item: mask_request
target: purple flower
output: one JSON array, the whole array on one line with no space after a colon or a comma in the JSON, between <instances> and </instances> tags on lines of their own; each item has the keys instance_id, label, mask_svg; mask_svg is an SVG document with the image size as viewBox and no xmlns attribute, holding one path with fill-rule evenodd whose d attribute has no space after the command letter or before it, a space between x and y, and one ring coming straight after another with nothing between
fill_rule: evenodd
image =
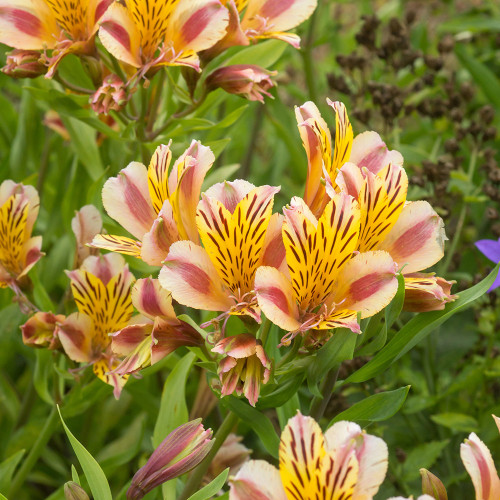
<instances>
[{"instance_id":1,"label":"purple flower","mask_svg":"<svg viewBox=\"0 0 500 500\"><path fill-rule=\"evenodd\" d=\"M481 253L482 253L490 260L496 264L500 262L500 238L497 240L490 240L486 239L475 242L475 245ZM494 282L488 291L489 292L499 287L500 287L500 272L496 278Z\"/></svg>"}]
</instances>

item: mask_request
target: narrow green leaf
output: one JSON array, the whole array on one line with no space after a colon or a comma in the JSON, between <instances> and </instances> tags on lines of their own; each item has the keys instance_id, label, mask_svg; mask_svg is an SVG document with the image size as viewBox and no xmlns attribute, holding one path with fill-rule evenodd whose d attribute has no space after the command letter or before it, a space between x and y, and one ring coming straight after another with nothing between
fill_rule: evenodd
<instances>
[{"instance_id":1,"label":"narrow green leaf","mask_svg":"<svg viewBox=\"0 0 500 500\"><path fill-rule=\"evenodd\" d=\"M268 408L275 408L283 405L298 391L302 383L304 376L303 372L293 377L285 376L280 379L277 384L272 384L276 387L270 392L264 391L267 387L272 388L273 386L267 385L262 389L256 407L260 410Z\"/></svg>"},{"instance_id":2,"label":"narrow green leaf","mask_svg":"<svg viewBox=\"0 0 500 500\"><path fill-rule=\"evenodd\" d=\"M405 481L412 481L420 477L419 470L420 468L430 469L443 450L448 444L450 440L445 440L441 441L433 441L419 445L412 449L408 454L405 460L402 468L403 470L403 477Z\"/></svg>"},{"instance_id":3,"label":"narrow green leaf","mask_svg":"<svg viewBox=\"0 0 500 500\"><path fill-rule=\"evenodd\" d=\"M18 451L0 463L0 491L7 491L10 485L16 468L25 453L24 449Z\"/></svg>"},{"instance_id":4,"label":"narrow green leaf","mask_svg":"<svg viewBox=\"0 0 500 500\"><path fill-rule=\"evenodd\" d=\"M71 471L72 481L76 483L81 486L80 479L77 471L74 465L72 463L71 467Z\"/></svg>"},{"instance_id":5,"label":"narrow green leaf","mask_svg":"<svg viewBox=\"0 0 500 500\"><path fill-rule=\"evenodd\" d=\"M452 316L470 305L487 291L494 281L500 268L499 263L492 272L478 284L460 293L458 299L454 302L447 305L444 310L421 313L412 318L383 349L376 354L372 360L351 375L346 381L356 383L367 381L383 371L394 362L406 353L444 322Z\"/></svg>"},{"instance_id":6,"label":"narrow green leaf","mask_svg":"<svg viewBox=\"0 0 500 500\"><path fill-rule=\"evenodd\" d=\"M59 407L58 406L59 415L63 426L67 436L78 459L86 478L93 496L95 500L112 500L112 497L109 485L107 479L98 463L79 441L74 436L66 425L61 414Z\"/></svg>"},{"instance_id":7,"label":"narrow green leaf","mask_svg":"<svg viewBox=\"0 0 500 500\"><path fill-rule=\"evenodd\" d=\"M0 500L8 500L7 497L6 497L0 493Z\"/></svg>"},{"instance_id":8,"label":"narrow green leaf","mask_svg":"<svg viewBox=\"0 0 500 500\"><path fill-rule=\"evenodd\" d=\"M252 429L257 433L264 446L271 455L276 458L278 457L279 444L280 440L275 431L272 423L264 414L253 408L249 405L233 396L226 396L221 401L222 404L237 415L244 421L248 423Z\"/></svg>"},{"instance_id":9,"label":"narrow green leaf","mask_svg":"<svg viewBox=\"0 0 500 500\"><path fill-rule=\"evenodd\" d=\"M185 387L188 374L196 357L194 353L188 353L177 363L165 382L162 394L160 409L153 433L153 446L156 448L171 431L182 424L188 421L188 411L185 399Z\"/></svg>"},{"instance_id":10,"label":"narrow green leaf","mask_svg":"<svg viewBox=\"0 0 500 500\"><path fill-rule=\"evenodd\" d=\"M397 292L395 296L390 303L385 309L385 327L388 332L394 323L401 313L403 307L405 295L405 282L403 274L400 273L397 277L398 281L398 288Z\"/></svg>"},{"instance_id":11,"label":"narrow green leaf","mask_svg":"<svg viewBox=\"0 0 500 500\"><path fill-rule=\"evenodd\" d=\"M194 494L187 499L190 500L207 500L211 498L217 494L221 489L224 485L227 479L229 472L229 468L227 468L207 485Z\"/></svg>"},{"instance_id":12,"label":"narrow green leaf","mask_svg":"<svg viewBox=\"0 0 500 500\"><path fill-rule=\"evenodd\" d=\"M40 398L51 406L53 405L53 400L49 388L49 378L52 374L53 364L52 352L46 349L36 349L36 361L33 379L35 388Z\"/></svg>"},{"instance_id":13,"label":"narrow green leaf","mask_svg":"<svg viewBox=\"0 0 500 500\"><path fill-rule=\"evenodd\" d=\"M468 415L459 413L447 412L448 413L443 413L432 415L431 418L436 424L461 432L477 432L478 428L478 423L476 419Z\"/></svg>"},{"instance_id":14,"label":"narrow green leaf","mask_svg":"<svg viewBox=\"0 0 500 500\"><path fill-rule=\"evenodd\" d=\"M238 64L256 64L263 68L268 68L272 65L277 62L287 48L285 44L277 40L270 40L253 45L238 51L235 55L224 61L223 66L226 66Z\"/></svg>"},{"instance_id":15,"label":"narrow green leaf","mask_svg":"<svg viewBox=\"0 0 500 500\"><path fill-rule=\"evenodd\" d=\"M364 422L383 421L393 416L401 407L406 399L410 386L406 386L395 390L375 394L353 405L348 409L342 412L332 419L328 427L339 421L344 420L359 422Z\"/></svg>"}]
</instances>

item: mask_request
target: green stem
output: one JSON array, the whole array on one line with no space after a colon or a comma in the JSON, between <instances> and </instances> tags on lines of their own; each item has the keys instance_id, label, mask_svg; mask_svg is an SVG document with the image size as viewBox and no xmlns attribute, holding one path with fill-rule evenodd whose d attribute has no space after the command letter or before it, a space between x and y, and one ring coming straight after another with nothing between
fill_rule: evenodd
<instances>
[{"instance_id":1,"label":"green stem","mask_svg":"<svg viewBox=\"0 0 500 500\"><path fill-rule=\"evenodd\" d=\"M317 96L316 85L317 75L314 74L314 67L312 53L313 40L315 32L316 22L318 18L318 12L320 8L320 2L318 2L318 6L311 16L309 23L308 30L304 45L303 43L302 54L305 76L310 100L317 102Z\"/></svg>"},{"instance_id":2,"label":"green stem","mask_svg":"<svg viewBox=\"0 0 500 500\"><path fill-rule=\"evenodd\" d=\"M324 381L321 391L322 397L316 396L314 397L311 406L310 416L319 421L323 415L330 400L339 374L340 366L329 371L327 377Z\"/></svg>"},{"instance_id":3,"label":"green stem","mask_svg":"<svg viewBox=\"0 0 500 500\"><path fill-rule=\"evenodd\" d=\"M21 467L13 478L8 495L9 498L17 498L17 493L21 487L23 487L26 479L28 475L44 450L45 447L55 431L57 427L59 419L56 407L55 406L52 410L36 440L27 457L23 462Z\"/></svg>"},{"instance_id":4,"label":"green stem","mask_svg":"<svg viewBox=\"0 0 500 500\"><path fill-rule=\"evenodd\" d=\"M294 339L294 340L291 348L279 362L276 367L276 371L280 368L295 357L299 350L302 345L303 337L299 336Z\"/></svg>"},{"instance_id":5,"label":"green stem","mask_svg":"<svg viewBox=\"0 0 500 500\"><path fill-rule=\"evenodd\" d=\"M231 412L229 412L226 416L222 424L216 433L214 439L214 443L210 451L203 461L195 468L188 480L178 500L185 500L198 490L203 478L207 471L214 457L239 419L238 416Z\"/></svg>"},{"instance_id":6,"label":"green stem","mask_svg":"<svg viewBox=\"0 0 500 500\"><path fill-rule=\"evenodd\" d=\"M64 87L76 93L82 94L89 95L94 93L94 90L84 88L71 83L61 77L57 74L55 75L54 75L53 79L59 83Z\"/></svg>"},{"instance_id":7,"label":"green stem","mask_svg":"<svg viewBox=\"0 0 500 500\"><path fill-rule=\"evenodd\" d=\"M245 155L241 164L240 171L240 175L243 179L247 178L249 173L254 153L257 149L256 145L257 145L259 134L262 128L262 124L264 116L265 106L257 106L254 121L250 135L250 139Z\"/></svg>"},{"instance_id":8,"label":"green stem","mask_svg":"<svg viewBox=\"0 0 500 500\"><path fill-rule=\"evenodd\" d=\"M147 134L152 131L154 127L154 123L157 116L159 107L161 100L165 79L165 69L162 69L157 80L158 80L153 91L153 98L151 102L148 115L148 119L146 129Z\"/></svg>"},{"instance_id":9,"label":"green stem","mask_svg":"<svg viewBox=\"0 0 500 500\"><path fill-rule=\"evenodd\" d=\"M257 338L261 340L263 346L265 347L265 346L271 326L272 325L271 321L267 318L266 318L261 328L258 332L257 334Z\"/></svg>"}]
</instances>

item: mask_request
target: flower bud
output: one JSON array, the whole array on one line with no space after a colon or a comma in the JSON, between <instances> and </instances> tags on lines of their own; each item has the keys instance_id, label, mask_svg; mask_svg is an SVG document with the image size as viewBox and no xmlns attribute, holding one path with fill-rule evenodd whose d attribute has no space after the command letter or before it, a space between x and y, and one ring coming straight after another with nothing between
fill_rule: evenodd
<instances>
[{"instance_id":1,"label":"flower bud","mask_svg":"<svg viewBox=\"0 0 500 500\"><path fill-rule=\"evenodd\" d=\"M422 479L422 492L431 496L436 500L448 500L447 492L443 484L439 478L424 468L420 468L420 472Z\"/></svg>"},{"instance_id":2,"label":"flower bud","mask_svg":"<svg viewBox=\"0 0 500 500\"><path fill-rule=\"evenodd\" d=\"M171 432L162 442L153 453L147 462L134 476L130 487L127 492L127 500L140 500L151 490L169 480L179 476L189 471L198 465L207 455L213 444L211 429L205 430L201 422L201 418L182 425Z\"/></svg>"},{"instance_id":3,"label":"flower bud","mask_svg":"<svg viewBox=\"0 0 500 500\"><path fill-rule=\"evenodd\" d=\"M119 111L128 100L125 85L121 79L116 74L112 74L105 77L102 84L92 96L91 99L91 106L94 111L99 114L107 114L112 110Z\"/></svg>"},{"instance_id":4,"label":"flower bud","mask_svg":"<svg viewBox=\"0 0 500 500\"><path fill-rule=\"evenodd\" d=\"M258 66L252 65L233 65L220 68L216 70L207 77L206 84L209 90L213 90L217 88L221 88L229 93L239 95L251 101L257 101L264 102L263 95L273 97L266 91L275 85L270 77L276 75L277 71L268 71Z\"/></svg>"},{"instance_id":5,"label":"flower bud","mask_svg":"<svg viewBox=\"0 0 500 500\"><path fill-rule=\"evenodd\" d=\"M64 495L66 500L89 500L89 497L83 488L73 481L70 481L64 484Z\"/></svg>"},{"instance_id":6,"label":"flower bud","mask_svg":"<svg viewBox=\"0 0 500 500\"><path fill-rule=\"evenodd\" d=\"M26 345L30 345L36 347L45 347L52 350L59 349L61 346L60 342L57 336L57 323L62 323L65 319L65 315L55 315L50 312L37 312L23 325L21 326L23 341Z\"/></svg>"},{"instance_id":7,"label":"flower bud","mask_svg":"<svg viewBox=\"0 0 500 500\"><path fill-rule=\"evenodd\" d=\"M271 364L260 342L256 338L249 334L240 334L235 336L225 338L216 344L212 351L218 353L227 355L219 362L218 372L222 386L221 392L223 396L231 394L235 392L239 395L244 394L252 406L255 406L259 396L261 383L267 383L269 379Z\"/></svg>"},{"instance_id":8,"label":"flower bud","mask_svg":"<svg viewBox=\"0 0 500 500\"><path fill-rule=\"evenodd\" d=\"M62 137L64 141L70 141L70 137L69 133L64 124L60 116L57 112L53 110L48 110L45 114L43 121L44 125L51 129Z\"/></svg>"},{"instance_id":9,"label":"flower bud","mask_svg":"<svg viewBox=\"0 0 500 500\"><path fill-rule=\"evenodd\" d=\"M414 281L412 286L406 286L405 291L404 310L415 312L424 312L444 309L445 305L456 300L459 296L451 294L451 287L455 282L446 280L438 276L434 276L433 273L411 273L404 276L412 278L421 278L421 282Z\"/></svg>"},{"instance_id":10,"label":"flower bud","mask_svg":"<svg viewBox=\"0 0 500 500\"><path fill-rule=\"evenodd\" d=\"M16 49L7 54L6 62L7 64L2 68L2 72L11 77L16 78L35 78L46 73L47 67L40 62L40 53L37 51Z\"/></svg>"}]
</instances>

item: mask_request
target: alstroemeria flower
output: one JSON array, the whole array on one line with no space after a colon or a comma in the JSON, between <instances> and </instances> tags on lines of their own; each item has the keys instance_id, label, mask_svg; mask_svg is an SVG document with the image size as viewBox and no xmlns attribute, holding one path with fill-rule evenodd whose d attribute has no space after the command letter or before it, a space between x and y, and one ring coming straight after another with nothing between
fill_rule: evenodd
<instances>
[{"instance_id":1,"label":"alstroemeria flower","mask_svg":"<svg viewBox=\"0 0 500 500\"><path fill-rule=\"evenodd\" d=\"M299 414L291 418L282 433L279 452L279 469L262 460L252 460L246 463L234 478L230 478L230 500L295 500L330 499L371 500L378 490L385 477L388 465L388 447L381 438L365 433L357 424L345 421L337 422L323 434L318 424L313 418Z\"/></svg>"},{"instance_id":2,"label":"alstroemeria flower","mask_svg":"<svg viewBox=\"0 0 500 500\"><path fill-rule=\"evenodd\" d=\"M100 213L94 205L85 205L78 211L76 211L75 216L71 222L71 227L76 239L76 243L75 268L80 266L89 255L98 255L98 250L88 246L92 241L94 237L102 231L102 219Z\"/></svg>"},{"instance_id":3,"label":"alstroemeria flower","mask_svg":"<svg viewBox=\"0 0 500 500\"><path fill-rule=\"evenodd\" d=\"M137 240L126 237L102 234L95 237L92 246L134 256L151 265L159 266L167 255L171 244L179 240L188 239L195 242L199 241L195 218L196 210L204 178L215 159L211 149L194 140L189 147L174 164L170 174L169 169L172 157L170 146L162 145L157 148L147 169L144 165L138 162L132 162L115 177L108 179L104 185L102 192L103 205L109 215L134 236Z\"/></svg>"},{"instance_id":4,"label":"alstroemeria flower","mask_svg":"<svg viewBox=\"0 0 500 500\"><path fill-rule=\"evenodd\" d=\"M463 463L472 480L476 495L476 500L498 500L500 497L500 480L493 460L490 452L486 445L481 441L475 433L471 433L461 446L460 451L460 455ZM493 417L500 432L500 419L494 415Z\"/></svg>"},{"instance_id":5,"label":"alstroemeria flower","mask_svg":"<svg viewBox=\"0 0 500 500\"><path fill-rule=\"evenodd\" d=\"M287 344L296 334L314 330L326 330L344 326L355 332L361 332L357 319L358 313L364 318L374 315L389 303L397 292L396 266L388 253L383 251L361 253L353 257L353 253L357 249L360 226L360 211L357 203L351 196L340 192L329 202L319 220L314 216L301 198L293 198L290 206L284 209L285 219L282 229L289 274L270 267L262 266L256 271L255 288L259 304L266 317L289 333L281 341Z\"/></svg>"},{"instance_id":6,"label":"alstroemeria flower","mask_svg":"<svg viewBox=\"0 0 500 500\"><path fill-rule=\"evenodd\" d=\"M132 302L134 306L145 318L146 322L129 325L112 335L112 351L117 355L125 358L115 370L118 375L134 372L159 361L179 347L184 346L200 346L204 344L204 339L191 325L178 319L172 306L171 294L163 288L155 278L138 279L132 289Z\"/></svg>"},{"instance_id":7,"label":"alstroemeria flower","mask_svg":"<svg viewBox=\"0 0 500 500\"><path fill-rule=\"evenodd\" d=\"M204 248L187 241L176 242L172 245L159 276L160 283L171 292L174 299L184 305L198 309L223 312L226 318L228 314L241 315L249 315L260 323L260 312L253 293L255 272L264 261L270 243L274 241L274 235L268 234L268 227L272 219L273 198L280 188L269 186L255 187L247 181L239 180L215 184L203 195L197 209L196 221Z\"/></svg>"},{"instance_id":8,"label":"alstroemeria flower","mask_svg":"<svg viewBox=\"0 0 500 500\"><path fill-rule=\"evenodd\" d=\"M475 242L475 245L481 253L491 261L496 264L500 262L500 237L497 241L493 240L486 239ZM500 272L492 285L489 289L488 292L500 287Z\"/></svg>"},{"instance_id":9,"label":"alstroemeria flower","mask_svg":"<svg viewBox=\"0 0 500 500\"><path fill-rule=\"evenodd\" d=\"M55 315L50 312L36 312L26 323L21 326L23 340L24 344L36 347L44 347L53 350L60 349L61 345L58 336L57 329L58 331L57 325L65 321L65 315Z\"/></svg>"},{"instance_id":10,"label":"alstroemeria flower","mask_svg":"<svg viewBox=\"0 0 500 500\"><path fill-rule=\"evenodd\" d=\"M95 51L94 42L94 36L98 28L99 20L113 0L82 0L71 2L63 0L0 0L0 42L12 47L25 50L40 50L53 49L52 55L48 59L49 70L46 76L52 77L61 58L70 53L91 54Z\"/></svg>"},{"instance_id":11,"label":"alstroemeria flower","mask_svg":"<svg viewBox=\"0 0 500 500\"><path fill-rule=\"evenodd\" d=\"M114 2L103 17L100 24L99 37L106 48L114 57L136 68L141 68L142 73L155 66L168 65L180 65L189 66L199 70L199 58L197 53L211 47L225 35L229 17L227 9L217 0L173 0L166 2L162 0L151 0L147 2L141 2L134 0L125 0L125 2Z\"/></svg>"},{"instance_id":12,"label":"alstroemeria flower","mask_svg":"<svg viewBox=\"0 0 500 500\"><path fill-rule=\"evenodd\" d=\"M211 429L205 430L201 422L201 418L182 425L173 430L154 451L147 462L134 476L127 492L127 500L140 500L150 491L165 482L188 472L198 465L208 454L213 444Z\"/></svg>"},{"instance_id":13,"label":"alstroemeria flower","mask_svg":"<svg viewBox=\"0 0 500 500\"><path fill-rule=\"evenodd\" d=\"M28 185L18 184L10 180L5 180L0 186L0 288L9 286L16 291L17 281L24 277L42 256L41 250L42 236L31 237L32 230L39 211L39 197L35 188Z\"/></svg>"},{"instance_id":14,"label":"alstroemeria flower","mask_svg":"<svg viewBox=\"0 0 500 500\"><path fill-rule=\"evenodd\" d=\"M408 182L406 172L402 167L390 163L376 173L349 162L343 165L335 181L339 189L352 195L358 200L362 214L360 235L357 250L361 251L374 250L382 250L387 251L402 270L408 295L404 307L413 311L442 310L447 303L457 299L450 292L452 283L430 273L420 273L437 262L444 256L444 242L446 238L443 221L427 201L406 202ZM333 187L327 187L328 194L334 195Z\"/></svg>"},{"instance_id":15,"label":"alstroemeria flower","mask_svg":"<svg viewBox=\"0 0 500 500\"><path fill-rule=\"evenodd\" d=\"M271 364L260 341L256 339L253 335L243 333L238 335L227 337L218 342L212 350L212 351L226 356L218 363L218 372L222 385L221 395L225 396L235 392L239 395L244 394L252 406L255 406L259 396L261 384L266 384L269 380Z\"/></svg>"},{"instance_id":16,"label":"alstroemeria flower","mask_svg":"<svg viewBox=\"0 0 500 500\"><path fill-rule=\"evenodd\" d=\"M229 23L225 37L204 55L208 58L212 58L231 46L240 45L247 45L252 41L271 38L283 40L296 48L300 48L300 36L288 32L309 18L317 6L317 0L223 0L230 13Z\"/></svg>"},{"instance_id":17,"label":"alstroemeria flower","mask_svg":"<svg viewBox=\"0 0 500 500\"><path fill-rule=\"evenodd\" d=\"M89 256L79 269L67 272L78 311L68 316L63 323L59 325L58 337L68 357L77 362L92 364L95 375L105 382L113 386L115 397L119 397L121 390L127 379L111 372L117 367L119 362L111 351L111 339L110 334L122 329L127 325L133 314L133 308L130 291L134 277L130 272L122 256L115 254L109 254L102 256Z\"/></svg>"},{"instance_id":18,"label":"alstroemeria flower","mask_svg":"<svg viewBox=\"0 0 500 500\"><path fill-rule=\"evenodd\" d=\"M399 166L403 166L403 156L397 151L390 151L377 133L373 131L369 131L359 134L354 138L352 127L344 103L327 100L328 104L335 110L336 116L335 141L332 148L332 138L328 126L314 103L310 101L299 107L294 108L299 130L308 160L308 171L304 199L307 204L316 216L320 215L329 199L325 194L325 189L322 177L328 186L337 187L335 181L338 171L348 161L361 167L365 167L371 172L376 174L390 163Z\"/></svg>"}]
</instances>

